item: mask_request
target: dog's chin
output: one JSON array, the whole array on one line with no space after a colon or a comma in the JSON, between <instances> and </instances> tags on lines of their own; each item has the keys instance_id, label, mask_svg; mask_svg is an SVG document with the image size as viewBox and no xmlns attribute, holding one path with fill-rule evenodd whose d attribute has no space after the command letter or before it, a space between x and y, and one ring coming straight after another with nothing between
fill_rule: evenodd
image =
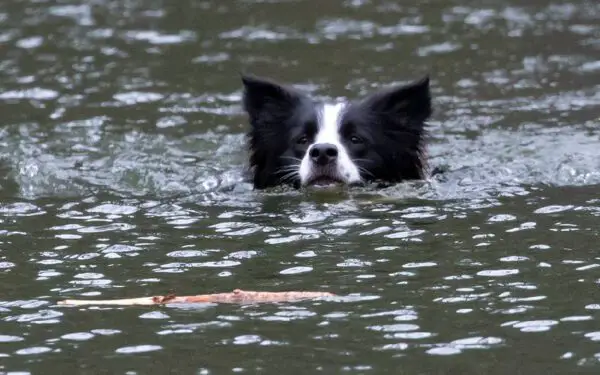
<instances>
[{"instance_id":1,"label":"dog's chin","mask_svg":"<svg viewBox=\"0 0 600 375\"><path fill-rule=\"evenodd\" d=\"M306 186L323 187L327 187L337 185L346 184L347 182L339 178L332 176L323 175L321 176L316 176L308 180L304 185Z\"/></svg>"},{"instance_id":2,"label":"dog's chin","mask_svg":"<svg viewBox=\"0 0 600 375\"><path fill-rule=\"evenodd\" d=\"M305 182L300 185L305 187L322 188L332 188L342 186L352 187L357 186L361 186L365 183L362 181L348 181L339 177L326 175L319 175L321 176L316 176L309 179Z\"/></svg>"}]
</instances>

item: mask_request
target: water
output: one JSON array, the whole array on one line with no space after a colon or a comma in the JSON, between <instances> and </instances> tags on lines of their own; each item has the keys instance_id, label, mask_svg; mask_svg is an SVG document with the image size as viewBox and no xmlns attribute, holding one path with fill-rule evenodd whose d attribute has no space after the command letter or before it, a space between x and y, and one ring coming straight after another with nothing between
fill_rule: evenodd
<instances>
[{"instance_id":1,"label":"water","mask_svg":"<svg viewBox=\"0 0 600 375\"><path fill-rule=\"evenodd\" d=\"M166 1L150 0L61 2L6 0L0 12L0 255L0 371L7 373L108 373L112 374L175 373L397 373L416 374L597 373L600 366L599 282L600 150L600 4L593 1L452 1L391 2L387 1ZM243 180L245 120L239 105L241 70L297 84L321 98L353 98L393 82L407 82L430 72L436 110L431 122L430 165L449 168L444 178L387 188L297 192L284 189L255 193ZM234 290L310 290L335 292L339 297L317 301L263 305L201 305L156 307L59 307L56 302L65 298L119 298L176 293L182 295Z\"/></svg>"}]
</instances>

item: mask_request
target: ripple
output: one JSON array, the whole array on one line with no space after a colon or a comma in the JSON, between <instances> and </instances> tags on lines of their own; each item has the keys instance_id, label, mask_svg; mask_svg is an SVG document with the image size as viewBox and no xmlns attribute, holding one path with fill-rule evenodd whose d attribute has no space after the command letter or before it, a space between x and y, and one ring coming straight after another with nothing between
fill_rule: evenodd
<instances>
[{"instance_id":1,"label":"ripple","mask_svg":"<svg viewBox=\"0 0 600 375\"><path fill-rule=\"evenodd\" d=\"M130 105L142 103L148 103L158 101L163 99L163 95L156 93L148 92L144 92L132 91L130 92L119 93L114 95L114 99L115 99L127 105Z\"/></svg>"},{"instance_id":2,"label":"ripple","mask_svg":"<svg viewBox=\"0 0 600 375\"><path fill-rule=\"evenodd\" d=\"M592 320L593 318L592 316L586 315L584 316L573 316L565 317L560 319L561 322L582 321Z\"/></svg>"},{"instance_id":3,"label":"ripple","mask_svg":"<svg viewBox=\"0 0 600 375\"><path fill-rule=\"evenodd\" d=\"M176 115L172 116L169 116L160 118L156 123L156 127L161 129L174 127L181 126L187 124L187 120L182 116Z\"/></svg>"},{"instance_id":4,"label":"ripple","mask_svg":"<svg viewBox=\"0 0 600 375\"><path fill-rule=\"evenodd\" d=\"M491 347L489 346L498 345L504 342L504 340L498 337L482 337L478 336L476 337L472 337L461 339L456 340L451 342L450 345L463 349L485 349Z\"/></svg>"},{"instance_id":5,"label":"ripple","mask_svg":"<svg viewBox=\"0 0 600 375\"><path fill-rule=\"evenodd\" d=\"M59 93L53 90L48 89L36 88L28 89L9 91L4 91L0 93L0 100L17 99L23 99L46 100L50 100L54 99L58 97Z\"/></svg>"},{"instance_id":6,"label":"ripple","mask_svg":"<svg viewBox=\"0 0 600 375\"><path fill-rule=\"evenodd\" d=\"M317 314L313 312L305 310L300 309L294 310L282 311L278 312L271 316L267 316L262 318L262 320L269 321L288 321L305 319L316 316Z\"/></svg>"},{"instance_id":7,"label":"ripple","mask_svg":"<svg viewBox=\"0 0 600 375\"><path fill-rule=\"evenodd\" d=\"M178 262L165 264L161 265L161 269L155 271L162 272L181 272L188 268L227 268L237 266L242 263L238 261L226 260L222 260L220 261L216 261L198 262L190 263Z\"/></svg>"},{"instance_id":8,"label":"ripple","mask_svg":"<svg viewBox=\"0 0 600 375\"><path fill-rule=\"evenodd\" d=\"M435 334L430 332L419 332L416 331L412 332L404 332L396 333L392 334L392 338L396 339L417 340L421 340L435 336Z\"/></svg>"},{"instance_id":9,"label":"ripple","mask_svg":"<svg viewBox=\"0 0 600 375\"><path fill-rule=\"evenodd\" d=\"M86 4L82 4L80 5L58 5L50 6L48 10L53 15L71 18L79 24L82 25L90 25L94 24L93 20L91 17L91 10L90 5Z\"/></svg>"},{"instance_id":10,"label":"ripple","mask_svg":"<svg viewBox=\"0 0 600 375\"><path fill-rule=\"evenodd\" d=\"M133 206L112 204L102 204L88 209L85 211L92 213L101 213L109 215L130 215L137 212L138 208Z\"/></svg>"},{"instance_id":11,"label":"ripple","mask_svg":"<svg viewBox=\"0 0 600 375\"><path fill-rule=\"evenodd\" d=\"M580 66L580 70L584 72L589 72L600 71L600 60L598 61L588 62L583 64Z\"/></svg>"},{"instance_id":12,"label":"ripple","mask_svg":"<svg viewBox=\"0 0 600 375\"><path fill-rule=\"evenodd\" d=\"M325 220L331 215L325 212L314 211L302 212L304 213L290 215L289 218L293 223L304 224L319 222Z\"/></svg>"},{"instance_id":13,"label":"ripple","mask_svg":"<svg viewBox=\"0 0 600 375\"><path fill-rule=\"evenodd\" d=\"M342 227L348 227L360 225L364 225L371 222L371 220L354 218L355 219L348 219L337 221L332 223L333 226Z\"/></svg>"},{"instance_id":14,"label":"ripple","mask_svg":"<svg viewBox=\"0 0 600 375\"><path fill-rule=\"evenodd\" d=\"M439 347L431 348L426 351L427 354L436 355L454 355L459 354L463 351L461 349L452 347L450 346L441 346Z\"/></svg>"},{"instance_id":15,"label":"ripple","mask_svg":"<svg viewBox=\"0 0 600 375\"><path fill-rule=\"evenodd\" d=\"M258 335L242 335L234 338L233 343L235 345L245 345L258 343L262 341L262 338Z\"/></svg>"},{"instance_id":16,"label":"ripple","mask_svg":"<svg viewBox=\"0 0 600 375\"><path fill-rule=\"evenodd\" d=\"M318 34L310 38L314 40L318 39L321 35L327 39L334 40L341 36L345 36L351 38L369 38L376 35L389 36L420 34L426 33L430 30L428 26L423 25L399 23L395 25L383 26L370 21L360 21L348 19L332 19L321 21L318 26Z\"/></svg>"},{"instance_id":17,"label":"ripple","mask_svg":"<svg viewBox=\"0 0 600 375\"><path fill-rule=\"evenodd\" d=\"M523 332L541 332L550 330L552 326L556 325L560 322L553 320L534 320L532 321L528 321L518 322L512 325L513 327L518 328Z\"/></svg>"},{"instance_id":18,"label":"ripple","mask_svg":"<svg viewBox=\"0 0 600 375\"><path fill-rule=\"evenodd\" d=\"M158 345L135 345L137 346L132 346L122 347L115 350L116 353L123 354L133 354L151 352L161 350L163 349L163 347Z\"/></svg>"},{"instance_id":19,"label":"ripple","mask_svg":"<svg viewBox=\"0 0 600 375\"><path fill-rule=\"evenodd\" d=\"M343 262L336 264L336 266L345 268L352 267L365 267L373 265L371 264L373 263L367 261L363 261L359 259L348 259Z\"/></svg>"},{"instance_id":20,"label":"ripple","mask_svg":"<svg viewBox=\"0 0 600 375\"><path fill-rule=\"evenodd\" d=\"M3 343L10 342L17 342L22 341L25 339L22 337L18 336L4 335L0 335L0 342L5 342Z\"/></svg>"},{"instance_id":21,"label":"ripple","mask_svg":"<svg viewBox=\"0 0 600 375\"><path fill-rule=\"evenodd\" d=\"M408 317L405 319L401 319L404 320L411 320L416 319L416 312L412 310L403 309L399 310L395 310L376 312L377 313L364 314L359 317L364 318L378 317L392 315L396 317Z\"/></svg>"},{"instance_id":22,"label":"ripple","mask_svg":"<svg viewBox=\"0 0 600 375\"><path fill-rule=\"evenodd\" d=\"M36 355L45 353L53 351L52 350L52 349L48 347L39 346L37 347L32 347L28 348L20 349L15 352L15 354L20 355Z\"/></svg>"},{"instance_id":23,"label":"ripple","mask_svg":"<svg viewBox=\"0 0 600 375\"><path fill-rule=\"evenodd\" d=\"M76 230L82 228L83 228L83 226L79 224L64 224L66 225L62 225L54 226L50 227L50 230L58 230L56 231L65 230Z\"/></svg>"},{"instance_id":24,"label":"ripple","mask_svg":"<svg viewBox=\"0 0 600 375\"><path fill-rule=\"evenodd\" d=\"M433 262L413 262L411 263L407 263L402 266L404 268L421 268L434 267L438 265L437 263Z\"/></svg>"},{"instance_id":25,"label":"ripple","mask_svg":"<svg viewBox=\"0 0 600 375\"><path fill-rule=\"evenodd\" d=\"M529 247L530 249L547 250L551 248L549 245L541 244L535 244L537 245L532 245Z\"/></svg>"},{"instance_id":26,"label":"ripple","mask_svg":"<svg viewBox=\"0 0 600 375\"><path fill-rule=\"evenodd\" d=\"M95 335L91 333L87 332L79 332L77 333L73 333L62 335L61 338L66 340L79 341L87 341L95 337Z\"/></svg>"},{"instance_id":27,"label":"ripple","mask_svg":"<svg viewBox=\"0 0 600 375\"><path fill-rule=\"evenodd\" d=\"M115 253L136 253L141 250L143 250L141 247L128 245L120 244L116 244L108 246L101 250L101 252L105 254Z\"/></svg>"},{"instance_id":28,"label":"ripple","mask_svg":"<svg viewBox=\"0 0 600 375\"><path fill-rule=\"evenodd\" d=\"M596 331L597 332L590 332L585 334L584 337L588 338L593 341L600 341L600 332Z\"/></svg>"},{"instance_id":29,"label":"ripple","mask_svg":"<svg viewBox=\"0 0 600 375\"><path fill-rule=\"evenodd\" d=\"M280 274L287 275L296 274L300 274L309 272L313 271L313 267L303 266L296 266L298 267L293 267L285 269L281 271L280 270Z\"/></svg>"},{"instance_id":30,"label":"ripple","mask_svg":"<svg viewBox=\"0 0 600 375\"><path fill-rule=\"evenodd\" d=\"M42 45L44 39L40 36L31 36L33 37L24 38L17 41L16 44L17 47L25 49L31 49L36 48Z\"/></svg>"},{"instance_id":31,"label":"ripple","mask_svg":"<svg viewBox=\"0 0 600 375\"><path fill-rule=\"evenodd\" d=\"M418 327L420 326L413 324L393 324L389 325L385 325L369 326L367 328L374 331L387 332L395 332L414 331L420 328Z\"/></svg>"},{"instance_id":32,"label":"ripple","mask_svg":"<svg viewBox=\"0 0 600 375\"><path fill-rule=\"evenodd\" d=\"M146 41L152 44L160 45L167 44L179 44L187 41L194 40L195 34L189 31L185 31L178 34L165 34L152 30L133 30L125 33L125 37L128 39Z\"/></svg>"},{"instance_id":33,"label":"ripple","mask_svg":"<svg viewBox=\"0 0 600 375\"><path fill-rule=\"evenodd\" d=\"M565 205L567 206L559 205L549 205L551 206L542 207L538 209L535 210L534 213L541 214L549 214L553 213L562 212L573 209L575 207L572 205Z\"/></svg>"},{"instance_id":34,"label":"ripple","mask_svg":"<svg viewBox=\"0 0 600 375\"><path fill-rule=\"evenodd\" d=\"M81 233L97 233L117 231L127 231L135 228L135 225L124 223L111 223L111 224L95 226L90 226L78 229L77 231Z\"/></svg>"},{"instance_id":35,"label":"ripple","mask_svg":"<svg viewBox=\"0 0 600 375\"><path fill-rule=\"evenodd\" d=\"M109 336L121 333L121 331L116 329L94 329L90 331L93 333L93 334L105 336Z\"/></svg>"},{"instance_id":36,"label":"ripple","mask_svg":"<svg viewBox=\"0 0 600 375\"><path fill-rule=\"evenodd\" d=\"M487 220L490 222L500 222L513 221L517 219L517 217L513 215L507 214L500 214L491 217Z\"/></svg>"},{"instance_id":37,"label":"ripple","mask_svg":"<svg viewBox=\"0 0 600 375\"><path fill-rule=\"evenodd\" d=\"M81 274L76 274L73 276L74 278L85 279L100 279L104 277L104 275L99 273L79 273Z\"/></svg>"},{"instance_id":38,"label":"ripple","mask_svg":"<svg viewBox=\"0 0 600 375\"><path fill-rule=\"evenodd\" d=\"M56 234L55 237L60 239L69 240L81 239L83 236L75 234Z\"/></svg>"},{"instance_id":39,"label":"ripple","mask_svg":"<svg viewBox=\"0 0 600 375\"><path fill-rule=\"evenodd\" d=\"M18 202L19 203L5 204L0 204L0 214L13 215L35 215L44 213L40 208L30 203Z\"/></svg>"},{"instance_id":40,"label":"ripple","mask_svg":"<svg viewBox=\"0 0 600 375\"><path fill-rule=\"evenodd\" d=\"M70 284L82 286L84 285L87 286L104 287L109 286L114 282L112 280L102 279L92 279L90 280L76 280L70 281Z\"/></svg>"},{"instance_id":41,"label":"ripple","mask_svg":"<svg viewBox=\"0 0 600 375\"><path fill-rule=\"evenodd\" d=\"M166 254L166 256L170 257L179 258L203 257L210 256L212 252L219 252L219 250L176 250L178 251L173 251Z\"/></svg>"},{"instance_id":42,"label":"ripple","mask_svg":"<svg viewBox=\"0 0 600 375\"><path fill-rule=\"evenodd\" d=\"M427 55L446 53L453 52L458 50L462 47L459 43L445 42L443 43L435 44L427 46L421 47L418 50L418 54L421 56L429 56Z\"/></svg>"},{"instance_id":43,"label":"ripple","mask_svg":"<svg viewBox=\"0 0 600 375\"><path fill-rule=\"evenodd\" d=\"M386 238L397 239L406 239L408 238L417 236L422 234L426 232L425 230L406 230L398 232L397 232L390 234L385 235Z\"/></svg>"},{"instance_id":44,"label":"ripple","mask_svg":"<svg viewBox=\"0 0 600 375\"><path fill-rule=\"evenodd\" d=\"M537 224L534 222L526 222L521 224L520 225L520 226L516 228L512 228L505 231L508 233L509 233L526 230L530 230L535 229Z\"/></svg>"},{"instance_id":45,"label":"ripple","mask_svg":"<svg viewBox=\"0 0 600 375\"><path fill-rule=\"evenodd\" d=\"M485 270L477 272L478 277L479 276L494 277L501 277L513 275L518 274L520 271L517 269L499 269L495 270Z\"/></svg>"},{"instance_id":46,"label":"ripple","mask_svg":"<svg viewBox=\"0 0 600 375\"><path fill-rule=\"evenodd\" d=\"M320 237L318 234L305 234L303 235L293 235L286 237L272 237L265 240L265 243L270 244L280 244L294 242L311 239L316 239Z\"/></svg>"},{"instance_id":47,"label":"ripple","mask_svg":"<svg viewBox=\"0 0 600 375\"><path fill-rule=\"evenodd\" d=\"M231 259L251 259L255 257L260 254L256 251L252 250L245 250L241 251L238 251L229 253L226 258Z\"/></svg>"},{"instance_id":48,"label":"ripple","mask_svg":"<svg viewBox=\"0 0 600 375\"><path fill-rule=\"evenodd\" d=\"M166 314L162 312L148 312L150 313L141 314L140 317L142 319L147 319L158 320L167 319L171 318Z\"/></svg>"},{"instance_id":49,"label":"ripple","mask_svg":"<svg viewBox=\"0 0 600 375\"><path fill-rule=\"evenodd\" d=\"M288 39L293 37L297 37L296 33L290 30L281 29L278 31L268 29L264 27L244 26L237 29L232 30L220 33L219 36L222 39L242 39L248 41L262 40L273 41L278 41Z\"/></svg>"},{"instance_id":50,"label":"ripple","mask_svg":"<svg viewBox=\"0 0 600 375\"><path fill-rule=\"evenodd\" d=\"M217 63L221 62L226 61L230 58L230 55L227 53L222 52L222 53L211 54L203 55L197 57L192 60L192 62L197 63L203 63L208 64Z\"/></svg>"},{"instance_id":51,"label":"ripple","mask_svg":"<svg viewBox=\"0 0 600 375\"><path fill-rule=\"evenodd\" d=\"M499 259L500 261L505 262L520 262L529 260L529 258L524 256L518 256L514 255L516 256L506 256Z\"/></svg>"},{"instance_id":52,"label":"ripple","mask_svg":"<svg viewBox=\"0 0 600 375\"><path fill-rule=\"evenodd\" d=\"M11 317L4 318L6 321L29 322L36 324L51 324L59 322L58 318L63 316L63 313L57 311L49 310L41 310L37 312L30 314L23 314Z\"/></svg>"},{"instance_id":53,"label":"ripple","mask_svg":"<svg viewBox=\"0 0 600 375\"><path fill-rule=\"evenodd\" d=\"M370 236L377 235L379 234L388 232L392 230L392 228L387 226L381 226L383 227L374 228L374 229L359 233L359 235L364 236Z\"/></svg>"}]
</instances>

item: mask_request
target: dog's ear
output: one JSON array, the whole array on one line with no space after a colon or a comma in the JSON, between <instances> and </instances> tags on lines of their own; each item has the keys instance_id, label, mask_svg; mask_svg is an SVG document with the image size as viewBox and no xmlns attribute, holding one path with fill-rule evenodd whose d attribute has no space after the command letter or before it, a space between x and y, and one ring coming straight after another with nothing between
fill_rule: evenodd
<instances>
[{"instance_id":1,"label":"dog's ear","mask_svg":"<svg viewBox=\"0 0 600 375\"><path fill-rule=\"evenodd\" d=\"M367 97L362 103L375 113L400 117L413 123L421 123L427 119L432 113L431 102L431 98L429 86L429 76L426 76L421 79L407 85L397 86L377 92Z\"/></svg>"},{"instance_id":2,"label":"dog's ear","mask_svg":"<svg viewBox=\"0 0 600 375\"><path fill-rule=\"evenodd\" d=\"M292 88L277 83L271 80L254 76L242 74L241 79L244 85L243 100L243 109L253 118L263 115L270 117L277 114L282 114L287 109L294 105L301 99L302 95L300 92Z\"/></svg>"}]
</instances>

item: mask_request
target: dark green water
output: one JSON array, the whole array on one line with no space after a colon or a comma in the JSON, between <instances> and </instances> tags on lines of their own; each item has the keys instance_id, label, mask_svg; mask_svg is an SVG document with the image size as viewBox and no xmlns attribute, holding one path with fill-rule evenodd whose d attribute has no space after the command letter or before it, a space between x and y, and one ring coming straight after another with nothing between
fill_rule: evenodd
<instances>
[{"instance_id":1,"label":"dark green water","mask_svg":"<svg viewBox=\"0 0 600 375\"><path fill-rule=\"evenodd\" d=\"M600 3L596 1L405 1L161 1L157 0L87 1L4 0L0 11L0 370L7 374L225 374L229 373L332 374L597 374L600 370L600 255ZM447 179L383 189L324 192L254 191L240 180L245 158L243 138L245 123L240 108L240 69L297 84L319 96L353 98L378 87L431 74L436 111L431 123L430 164L450 167ZM335 292L340 298L274 305L201 305L142 308L59 307L55 302L65 298L118 298L169 293L188 294L230 291L235 288L263 290L314 290Z\"/></svg>"}]
</instances>

